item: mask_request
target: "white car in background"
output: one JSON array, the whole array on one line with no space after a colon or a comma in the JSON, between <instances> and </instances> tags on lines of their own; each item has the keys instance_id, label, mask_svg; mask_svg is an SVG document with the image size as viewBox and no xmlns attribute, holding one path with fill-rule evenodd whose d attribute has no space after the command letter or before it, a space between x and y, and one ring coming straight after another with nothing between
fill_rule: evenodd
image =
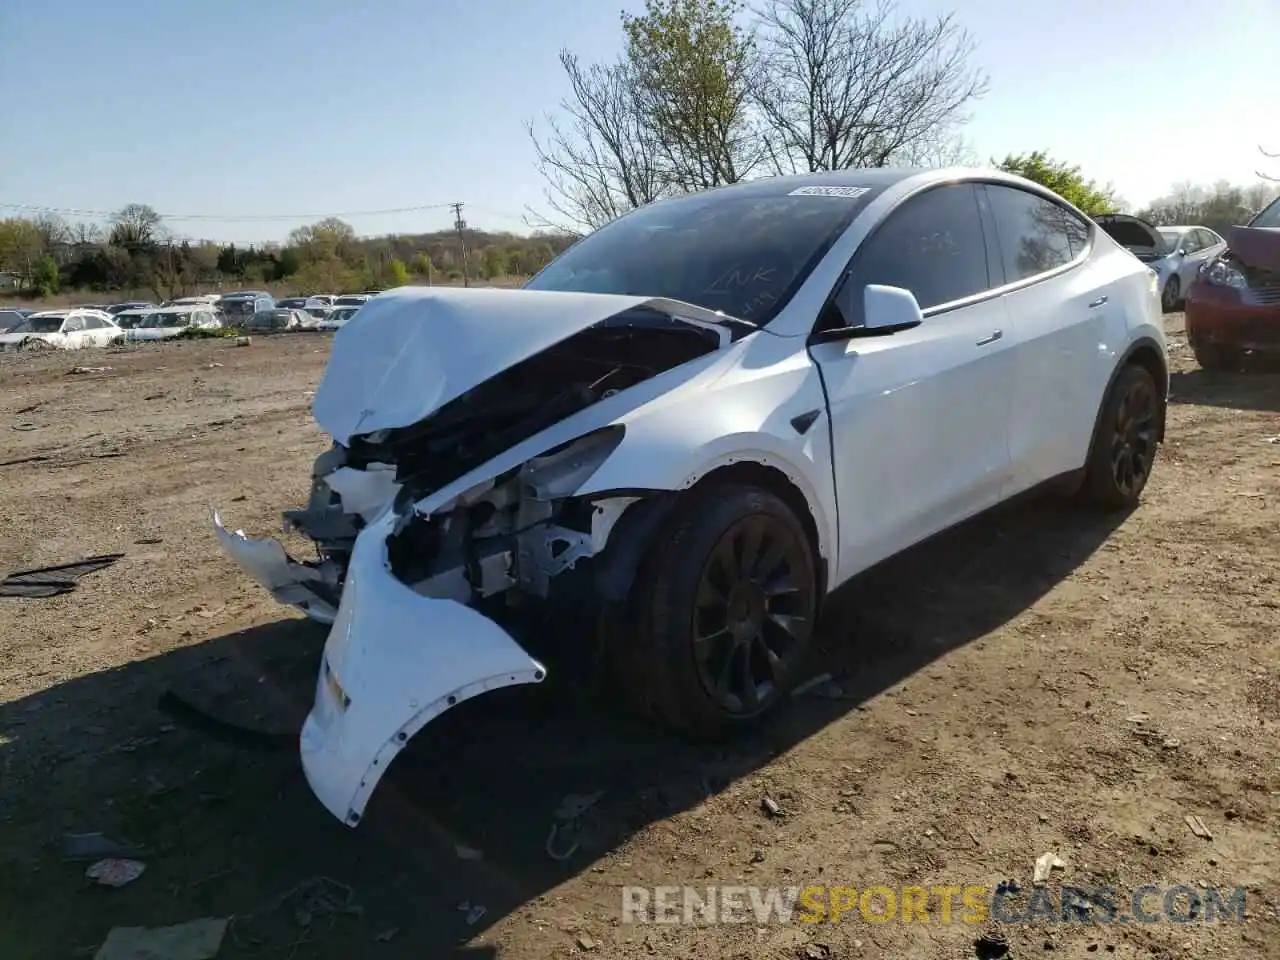
<instances>
[{"instance_id":1,"label":"white car in background","mask_svg":"<svg viewBox=\"0 0 1280 960\"><path fill-rule=\"evenodd\" d=\"M1106 214L1094 218L1110 236L1136 256L1157 274L1163 310L1172 311L1181 303L1203 264L1212 261L1227 249L1226 240L1208 227L1188 225L1156 226L1141 218L1126 214Z\"/></svg>"},{"instance_id":2,"label":"white car in background","mask_svg":"<svg viewBox=\"0 0 1280 960\"><path fill-rule=\"evenodd\" d=\"M199 328L210 329L222 326L210 304L195 305L172 306L152 310L135 326L125 331L125 339L131 341L142 341L172 339L180 335L188 328Z\"/></svg>"},{"instance_id":3,"label":"white car in background","mask_svg":"<svg viewBox=\"0 0 1280 960\"><path fill-rule=\"evenodd\" d=\"M253 540L213 519L223 547L278 600L331 627L300 745L304 774L323 805L346 825L359 823L370 795L405 742L450 707L491 690L545 679L544 655L569 657L570 614L599 627L602 658L642 710L687 733L711 738L748 727L785 701L811 661L824 597L864 569L1047 480L1071 480L1087 504L1121 512L1138 504L1163 436L1169 368L1154 275L1080 211L1035 183L995 171L867 169L757 180L644 205L581 239L519 290L410 287L380 293L338 331L312 410L334 445L314 462L310 505L286 514L286 523L315 542L318 561L294 561L277 540ZM521 634L514 613L531 606L549 611L562 630Z\"/></svg>"},{"instance_id":4,"label":"white car in background","mask_svg":"<svg viewBox=\"0 0 1280 960\"><path fill-rule=\"evenodd\" d=\"M6 333L0 335L0 350L32 349L75 349L107 345L122 338L123 332L105 310L68 309L34 313Z\"/></svg>"},{"instance_id":5,"label":"white car in background","mask_svg":"<svg viewBox=\"0 0 1280 960\"><path fill-rule=\"evenodd\" d=\"M337 330L346 324L361 308L357 306L340 306L334 308L320 323L318 329L327 330Z\"/></svg>"}]
</instances>

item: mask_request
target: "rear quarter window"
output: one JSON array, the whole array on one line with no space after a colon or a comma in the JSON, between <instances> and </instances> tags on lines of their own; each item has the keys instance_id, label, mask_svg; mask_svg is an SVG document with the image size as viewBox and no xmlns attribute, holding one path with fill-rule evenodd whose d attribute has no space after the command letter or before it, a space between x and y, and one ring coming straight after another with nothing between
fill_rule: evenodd
<instances>
[{"instance_id":1,"label":"rear quarter window","mask_svg":"<svg viewBox=\"0 0 1280 960\"><path fill-rule=\"evenodd\" d=\"M1006 283L1014 283L1067 265L1083 253L1089 242L1089 224L1065 206L1033 193L1013 187L988 184L985 189L996 231L999 256Z\"/></svg>"}]
</instances>

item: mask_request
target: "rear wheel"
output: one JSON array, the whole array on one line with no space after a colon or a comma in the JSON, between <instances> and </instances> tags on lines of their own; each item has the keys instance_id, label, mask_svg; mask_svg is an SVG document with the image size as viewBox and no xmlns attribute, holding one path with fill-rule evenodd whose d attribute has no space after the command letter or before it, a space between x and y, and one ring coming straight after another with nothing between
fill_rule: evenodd
<instances>
[{"instance_id":1,"label":"rear wheel","mask_svg":"<svg viewBox=\"0 0 1280 960\"><path fill-rule=\"evenodd\" d=\"M619 684L649 716L697 738L715 739L753 725L780 703L795 684L810 651L818 603L816 569L809 539L800 522L782 500L764 489L725 484L692 495L654 545L637 578L628 613L628 634L613 640L626 645Z\"/></svg>"},{"instance_id":2,"label":"rear wheel","mask_svg":"<svg viewBox=\"0 0 1280 960\"><path fill-rule=\"evenodd\" d=\"M1086 501L1104 509L1117 510L1136 506L1147 482L1156 456L1161 404L1158 390L1150 373L1139 365L1127 365L1120 372L1105 398L1092 443L1081 494Z\"/></svg>"},{"instance_id":3,"label":"rear wheel","mask_svg":"<svg viewBox=\"0 0 1280 960\"><path fill-rule=\"evenodd\" d=\"M1179 276L1175 273L1169 278L1164 287L1162 294L1162 306L1166 312L1175 310L1181 299L1180 282Z\"/></svg>"}]
</instances>

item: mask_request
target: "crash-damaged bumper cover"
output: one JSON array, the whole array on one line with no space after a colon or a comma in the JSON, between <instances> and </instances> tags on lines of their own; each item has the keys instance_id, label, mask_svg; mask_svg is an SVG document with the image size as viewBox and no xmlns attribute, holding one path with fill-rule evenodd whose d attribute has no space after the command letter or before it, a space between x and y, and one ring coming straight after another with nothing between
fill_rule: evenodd
<instances>
[{"instance_id":1,"label":"crash-damaged bumper cover","mask_svg":"<svg viewBox=\"0 0 1280 960\"><path fill-rule=\"evenodd\" d=\"M548 671L497 622L473 607L479 601L518 595L547 597L551 579L602 553L623 513L641 497L617 494L579 500L572 495L617 446L625 428L591 423L578 428L575 413L696 357L714 354L731 336L696 306L674 305L692 317L686 326L669 302L586 294L545 296L473 289L400 298L395 290L366 305L335 337L334 353L314 402L317 420L336 442L316 463L308 508L285 514L285 525L308 535L319 548L320 561L294 560L280 543L228 530L214 512L215 531L228 554L276 599L331 627L310 713L301 732L302 767L315 794L333 815L354 827L391 760L422 727L453 706L489 690L542 681ZM618 328L600 329L600 322L637 308L653 311L656 303L663 317L640 322L660 344L647 371L636 372L637 344L617 341ZM511 459L523 441L554 437L541 454ZM514 408L507 400L527 383L542 384ZM590 349L574 350L572 337L584 330ZM613 368L600 359L617 355L629 358ZM442 362L441 351L449 351L459 363Z\"/></svg>"},{"instance_id":2,"label":"crash-damaged bumper cover","mask_svg":"<svg viewBox=\"0 0 1280 960\"><path fill-rule=\"evenodd\" d=\"M343 594L325 650L312 709L301 733L301 763L313 792L330 812L352 826L359 821L370 795L395 756L419 729L448 709L479 694L506 686L541 682L546 670L492 620L454 600L423 598L397 579L388 568L386 541L393 518L389 515L358 538L348 567Z\"/></svg>"}]
</instances>

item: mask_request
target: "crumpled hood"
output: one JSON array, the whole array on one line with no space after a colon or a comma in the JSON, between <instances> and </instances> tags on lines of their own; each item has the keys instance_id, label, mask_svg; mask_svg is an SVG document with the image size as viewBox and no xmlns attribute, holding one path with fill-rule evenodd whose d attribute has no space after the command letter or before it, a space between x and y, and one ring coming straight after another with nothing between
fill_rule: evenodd
<instances>
[{"instance_id":1,"label":"crumpled hood","mask_svg":"<svg viewBox=\"0 0 1280 960\"><path fill-rule=\"evenodd\" d=\"M1269 271L1280 271L1280 229L1271 228L1235 226L1227 231L1228 248L1235 257L1246 266Z\"/></svg>"},{"instance_id":2,"label":"crumpled hood","mask_svg":"<svg viewBox=\"0 0 1280 960\"><path fill-rule=\"evenodd\" d=\"M464 393L510 367L605 319L644 305L706 323L715 315L701 308L654 298L606 294L479 288L404 287L378 295L362 307L335 333L331 356L313 401L315 421L339 443L348 444L352 436L414 424Z\"/></svg>"}]
</instances>

